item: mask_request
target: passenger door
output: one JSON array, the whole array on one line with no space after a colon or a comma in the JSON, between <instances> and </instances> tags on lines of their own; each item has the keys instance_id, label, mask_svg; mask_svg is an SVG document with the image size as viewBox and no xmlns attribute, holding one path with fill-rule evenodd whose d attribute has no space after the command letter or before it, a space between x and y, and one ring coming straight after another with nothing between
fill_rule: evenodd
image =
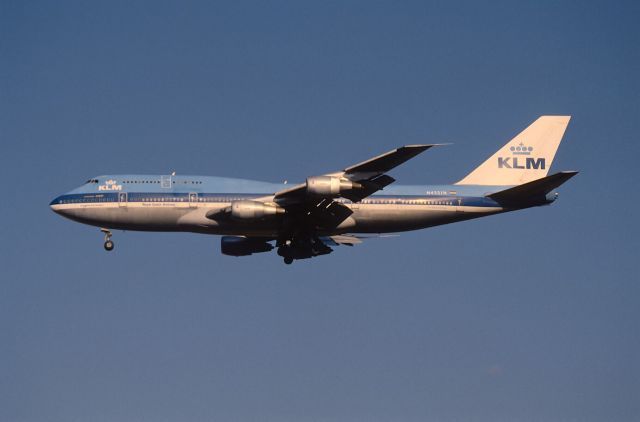
<instances>
[{"instance_id":1,"label":"passenger door","mask_svg":"<svg viewBox=\"0 0 640 422\"><path fill-rule=\"evenodd\" d=\"M197 206L198 200L198 194L193 192L192 192L190 193L189 194L189 207L194 208L198 207Z\"/></svg>"},{"instance_id":2,"label":"passenger door","mask_svg":"<svg viewBox=\"0 0 640 422\"><path fill-rule=\"evenodd\" d=\"M170 175L162 175L161 178L161 188L165 189L169 189L172 188L172 176Z\"/></svg>"}]
</instances>

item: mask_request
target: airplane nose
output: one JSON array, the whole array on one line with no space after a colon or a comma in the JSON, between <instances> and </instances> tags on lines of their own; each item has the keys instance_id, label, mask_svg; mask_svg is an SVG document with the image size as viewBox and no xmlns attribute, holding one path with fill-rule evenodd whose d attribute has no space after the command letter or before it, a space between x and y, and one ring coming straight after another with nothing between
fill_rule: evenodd
<instances>
[{"instance_id":1,"label":"airplane nose","mask_svg":"<svg viewBox=\"0 0 640 422\"><path fill-rule=\"evenodd\" d=\"M56 209L58 208L57 205L61 204L61 196L58 196L52 200L49 204L49 205L52 210L53 211L59 214L60 214L60 210Z\"/></svg>"}]
</instances>

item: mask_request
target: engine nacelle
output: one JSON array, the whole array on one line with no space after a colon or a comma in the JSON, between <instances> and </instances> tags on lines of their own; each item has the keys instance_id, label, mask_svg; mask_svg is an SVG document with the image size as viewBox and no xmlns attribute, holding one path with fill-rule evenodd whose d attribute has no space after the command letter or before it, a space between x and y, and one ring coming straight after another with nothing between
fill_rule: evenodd
<instances>
[{"instance_id":1,"label":"engine nacelle","mask_svg":"<svg viewBox=\"0 0 640 422\"><path fill-rule=\"evenodd\" d=\"M362 187L359 183L337 177L329 176L316 176L307 178L306 183L306 189L308 194L313 196L328 197L333 198L338 197L344 192L362 188Z\"/></svg>"},{"instance_id":2,"label":"engine nacelle","mask_svg":"<svg viewBox=\"0 0 640 422\"><path fill-rule=\"evenodd\" d=\"M232 201L230 208L230 214L232 219L239 220L256 220L274 216L285 212L285 210L277 205L248 200Z\"/></svg>"},{"instance_id":3,"label":"engine nacelle","mask_svg":"<svg viewBox=\"0 0 640 422\"><path fill-rule=\"evenodd\" d=\"M267 252L272 250L274 246L267 242L260 239L248 238L240 236L223 236L221 239L221 252L226 255L235 256L246 256L255 253Z\"/></svg>"}]
</instances>

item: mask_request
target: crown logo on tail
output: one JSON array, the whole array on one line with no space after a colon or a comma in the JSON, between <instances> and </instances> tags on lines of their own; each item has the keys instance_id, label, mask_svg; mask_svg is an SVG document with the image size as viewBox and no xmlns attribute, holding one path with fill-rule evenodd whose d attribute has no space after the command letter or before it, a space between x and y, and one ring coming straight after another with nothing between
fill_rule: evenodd
<instances>
[{"instance_id":1,"label":"crown logo on tail","mask_svg":"<svg viewBox=\"0 0 640 422\"><path fill-rule=\"evenodd\" d=\"M516 146L511 146L510 149L513 155L530 155L533 150L533 147L529 146L525 146L522 142Z\"/></svg>"},{"instance_id":2,"label":"crown logo on tail","mask_svg":"<svg viewBox=\"0 0 640 422\"><path fill-rule=\"evenodd\" d=\"M527 146L521 142L517 145L511 146L509 148L513 156L507 157L498 157L498 168L514 169L523 170L523 169L530 170L546 170L546 161L545 157L536 158L532 157L524 157L520 158L517 156L530 156L534 148L531 146Z\"/></svg>"}]
</instances>

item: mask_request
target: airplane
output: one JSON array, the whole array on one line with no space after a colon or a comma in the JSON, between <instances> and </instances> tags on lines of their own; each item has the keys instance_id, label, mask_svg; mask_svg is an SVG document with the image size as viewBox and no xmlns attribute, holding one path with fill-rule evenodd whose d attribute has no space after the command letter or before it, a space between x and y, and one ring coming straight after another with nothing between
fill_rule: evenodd
<instances>
[{"instance_id":1,"label":"airplane","mask_svg":"<svg viewBox=\"0 0 640 422\"><path fill-rule=\"evenodd\" d=\"M563 171L547 176L571 116L541 116L465 177L451 185L415 186L390 186L396 180L386 173L423 152L440 144L406 145L339 171L306 178L305 182L294 185L219 177L168 174L164 175L105 175L92 178L79 187L55 198L49 205L54 212L77 222L99 227L104 234L104 250L114 250L111 230L186 232L221 235L221 253L232 256L246 256L275 249L287 265L296 260L330 254L337 245L355 245L369 237L420 229L553 203L558 197L557 188L575 175L578 171Z\"/></svg>"}]
</instances>

